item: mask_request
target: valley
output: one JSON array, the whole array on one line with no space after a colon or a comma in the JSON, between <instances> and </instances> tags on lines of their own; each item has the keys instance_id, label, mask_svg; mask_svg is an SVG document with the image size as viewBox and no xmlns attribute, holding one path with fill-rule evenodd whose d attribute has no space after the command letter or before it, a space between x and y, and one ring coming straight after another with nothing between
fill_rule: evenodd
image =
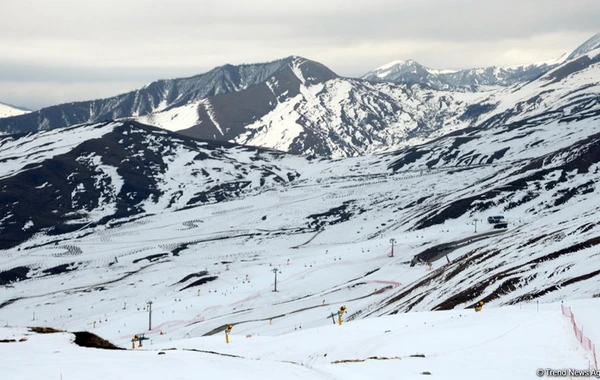
<instances>
[{"instance_id":1,"label":"valley","mask_svg":"<svg viewBox=\"0 0 600 380\"><path fill-rule=\"evenodd\" d=\"M593 343L600 340L595 317L600 309L600 96L600 41L596 35L570 54L550 64L449 72L424 68L413 61L384 66L361 79L341 77L320 63L296 56L260 64L226 65L193 77L158 81L135 91L105 99L59 105L20 115L0 116L0 355L6 359L0 372L9 378L126 378L133 373L151 379L198 377L267 378L361 379L386 378L402 373L403 378L467 378L483 375L488 379L531 378L539 368L549 377L552 368L598 369ZM121 349L111 351L79 346L80 337L100 341L91 332ZM503 229L488 221L489 216L504 216ZM34 354L38 365L25 365Z\"/></svg>"}]
</instances>

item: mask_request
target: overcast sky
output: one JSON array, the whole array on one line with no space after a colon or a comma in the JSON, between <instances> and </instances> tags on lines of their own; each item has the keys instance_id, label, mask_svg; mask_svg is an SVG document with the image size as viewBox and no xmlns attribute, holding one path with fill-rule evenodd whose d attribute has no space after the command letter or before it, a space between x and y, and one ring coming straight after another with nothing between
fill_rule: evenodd
<instances>
[{"instance_id":1,"label":"overcast sky","mask_svg":"<svg viewBox=\"0 0 600 380\"><path fill-rule=\"evenodd\" d=\"M138 88L156 79L182 77L202 73L225 63L237 64L268 61L293 55L298 55L323 63L340 75L357 76L393 60L413 59L429 67L454 69L527 63L552 59L572 50L600 30L600 0L371 0L367 1L341 0L160 0L0 0L0 101L34 109L60 103L106 97Z\"/></svg>"}]
</instances>

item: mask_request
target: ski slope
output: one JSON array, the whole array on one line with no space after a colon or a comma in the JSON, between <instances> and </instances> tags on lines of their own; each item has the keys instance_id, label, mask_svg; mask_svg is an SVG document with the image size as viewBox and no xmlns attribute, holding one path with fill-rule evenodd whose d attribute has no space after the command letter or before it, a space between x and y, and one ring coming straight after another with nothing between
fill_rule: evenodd
<instances>
[{"instance_id":1,"label":"ski slope","mask_svg":"<svg viewBox=\"0 0 600 380\"><path fill-rule=\"evenodd\" d=\"M536 371L567 368L587 370L593 357L579 346L572 333L569 320L561 315L559 303L539 305L531 304L501 308L486 307L479 313L469 310L411 313L344 323L340 326L329 323L319 327L307 328L275 336L260 334L246 335L234 325L229 344L225 343L224 334L180 340L171 338L170 334L152 337L143 347L125 351L111 351L78 347L72 343L73 335L66 333L38 335L21 328L0 328L0 339L27 339L27 341L0 344L3 379L112 379L143 378L148 380L214 378L273 379L337 379L352 380L375 379L422 379L424 375L439 379L455 379L484 378L489 380L528 379L536 377ZM600 299L578 301L575 308L582 313L597 314L600 310ZM597 323L590 330L598 333ZM276 323L265 328L277 329ZM35 356L35 366L30 362Z\"/></svg>"}]
</instances>

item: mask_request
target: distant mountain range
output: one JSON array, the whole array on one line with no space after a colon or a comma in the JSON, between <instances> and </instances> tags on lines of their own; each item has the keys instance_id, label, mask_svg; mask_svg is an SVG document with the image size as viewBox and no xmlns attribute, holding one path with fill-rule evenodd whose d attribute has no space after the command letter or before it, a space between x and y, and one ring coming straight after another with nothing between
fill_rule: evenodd
<instances>
[{"instance_id":1,"label":"distant mountain range","mask_svg":"<svg viewBox=\"0 0 600 380\"><path fill-rule=\"evenodd\" d=\"M545 62L501 67L489 67L460 70L440 70L428 68L412 60L390 62L365 74L360 78L372 81L379 82L406 83L416 83L440 90L463 91L476 91L489 86L500 86L504 87L536 79L545 73L565 62L572 60L593 50L600 47L600 32L581 45L570 54L565 53L559 58Z\"/></svg>"},{"instance_id":2,"label":"distant mountain range","mask_svg":"<svg viewBox=\"0 0 600 380\"><path fill-rule=\"evenodd\" d=\"M538 78L546 72L560 64L560 59L552 63L544 63L505 67L491 67L456 71L450 70L437 70L428 68L412 60L404 61L395 61L380 67L362 76L363 79L378 82L413 83L425 85L438 90L465 91L476 91L485 86L508 86ZM566 55L561 58L565 60Z\"/></svg>"},{"instance_id":3,"label":"distant mountain range","mask_svg":"<svg viewBox=\"0 0 600 380\"><path fill-rule=\"evenodd\" d=\"M167 129L188 136L271 148L297 154L342 157L384 152L421 143L464 128L483 126L536 116L547 122L560 119L565 114L554 111L568 105L573 117L590 117L583 110L590 111L591 88L597 88L599 33L568 56L554 62L513 67L476 69L453 72L428 69L414 61L398 62L377 69L360 79L342 78L320 63L294 56L268 63L217 67L207 73L188 78L156 81L141 89L106 99L57 105L23 115L0 119L0 133L18 133L57 128L83 123L120 119L133 120ZM550 97L552 102L540 101Z\"/></svg>"},{"instance_id":4,"label":"distant mountain range","mask_svg":"<svg viewBox=\"0 0 600 380\"><path fill-rule=\"evenodd\" d=\"M0 102L0 118L15 116L22 115L32 111L25 108L13 106Z\"/></svg>"}]
</instances>

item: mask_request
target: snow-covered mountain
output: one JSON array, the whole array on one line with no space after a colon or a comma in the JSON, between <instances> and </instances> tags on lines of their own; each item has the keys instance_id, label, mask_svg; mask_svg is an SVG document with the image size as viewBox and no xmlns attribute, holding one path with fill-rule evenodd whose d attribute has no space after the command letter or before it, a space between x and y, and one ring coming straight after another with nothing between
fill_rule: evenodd
<instances>
[{"instance_id":1,"label":"snow-covered mountain","mask_svg":"<svg viewBox=\"0 0 600 380\"><path fill-rule=\"evenodd\" d=\"M108 122L1 138L0 194L2 211L0 269L1 289L0 320L22 320L32 309L51 326L82 329L104 314L112 321L104 331L123 345L131 338L124 328L143 329L147 314L128 310L152 299L162 327L177 339L221 332L224 324L235 323L239 332L289 333L300 320L305 328L328 324L325 305L349 304L349 319L414 311L468 308L481 298L493 306L538 300L542 302L600 296L600 264L597 214L600 210L600 127L594 86L570 94L561 76L585 81L595 63L586 67L576 64L572 73L561 67L513 92L515 96L547 89L539 103L557 104L549 116L516 100L497 103L480 127L458 131L417 146L381 155L332 160L295 156L280 152L198 140L132 122ZM489 215L505 215L509 229L496 229L485 221ZM270 292L275 268L279 269L279 292ZM423 259L432 263L432 270L416 264ZM573 107L569 103L588 96L588 100ZM171 309L173 298L186 302ZM270 331L269 319L278 327ZM511 113L519 108L522 118Z\"/></svg>"},{"instance_id":2,"label":"snow-covered mountain","mask_svg":"<svg viewBox=\"0 0 600 380\"><path fill-rule=\"evenodd\" d=\"M574 338L572 323L576 321L596 344L600 339L597 320L600 291L600 48L589 48L532 81L485 93L451 93L407 85L338 78L326 69L296 57L257 85L199 100L198 109L205 113L188 133L211 120L209 131L231 133L230 140L291 150L316 152L316 141L293 139L294 134L314 128L312 138L337 156L357 154L371 144L405 147L382 154L332 159L297 155L270 149L190 137L129 120L95 122L26 134L0 136L0 355L4 360L2 373L15 380L43 377L105 379L134 373L151 379L204 377L366 379L397 375L417 379L428 376L462 380L476 373L490 379L531 378L536 368L597 367L595 354L582 348L583 337ZM245 120L244 104L253 99L263 107L273 107L241 133L227 131L217 97L227 103L237 93L235 120ZM129 351L98 351L74 346L87 329L124 348L131 348L133 335L145 334L144 347ZM23 328L32 324L76 333L39 334ZM486 222L491 215L504 215L507 229ZM390 126L418 125L401 135ZM575 318L561 316L563 305L572 306ZM475 313L471 308L480 300L486 301L483 312ZM341 306L346 307L342 325L336 318ZM286 134L275 129L278 123L286 124ZM234 326L226 344L225 327ZM363 129L380 140L359 135Z\"/></svg>"},{"instance_id":3,"label":"snow-covered mountain","mask_svg":"<svg viewBox=\"0 0 600 380\"><path fill-rule=\"evenodd\" d=\"M492 67L462 70L438 70L428 68L412 60L406 61L395 61L382 66L371 71L361 77L363 79L376 82L385 82L419 84L439 90L464 91L476 91L482 88L497 86L508 86L536 79L549 70L557 65L546 63L510 66L506 67Z\"/></svg>"},{"instance_id":4,"label":"snow-covered mountain","mask_svg":"<svg viewBox=\"0 0 600 380\"><path fill-rule=\"evenodd\" d=\"M396 83L421 84L439 90L464 91L479 91L488 87L499 86L505 87L530 81L538 78L547 72L565 62L573 60L594 50L600 46L600 32L589 39L569 54L564 54L559 58L543 62L502 67L491 67L459 70L439 70L426 67L412 60L402 61L403 60L392 61L365 74L360 78L376 82L391 82Z\"/></svg>"},{"instance_id":5,"label":"snow-covered mountain","mask_svg":"<svg viewBox=\"0 0 600 380\"><path fill-rule=\"evenodd\" d=\"M143 117L141 121L169 129L181 125L174 122L178 117L196 125L192 128L177 130L181 134L272 148L299 154L335 157L355 156L388 151L434 139L447 133L468 127L476 127L481 123L499 123L498 109L505 107L505 115L517 120L544 114L545 123L557 119L559 115L552 110L568 105L561 96L569 96L568 107L576 112L589 107L588 100L597 86L599 71L592 51L556 66L552 70L535 73L538 79L521 82L507 88L476 92L435 90L419 84L380 83L346 78L336 78L316 83L306 83L300 73L292 94L287 88L284 96L277 95L278 79L272 78L263 86L257 86L241 91L203 100L197 104L175 108ZM559 73L551 87L557 90L551 96L546 77L539 77L544 73ZM302 61L297 61L297 74L303 66ZM515 73L523 68L511 68ZM586 94L580 98L572 94ZM521 111L528 108L527 116ZM459 75L469 76L467 71ZM566 71L573 75L560 74ZM545 103L539 99L549 99ZM585 112L580 117L587 117Z\"/></svg>"},{"instance_id":6,"label":"snow-covered mountain","mask_svg":"<svg viewBox=\"0 0 600 380\"><path fill-rule=\"evenodd\" d=\"M174 131L187 136L271 148L297 154L326 156L336 158L386 152L422 143L461 129L501 124L506 118L518 123L537 116L543 125L559 120L564 114L555 112L566 107L564 96L569 97L567 113L583 118L593 115L582 111L594 106L593 88L597 87L599 72L593 38L569 58L559 63L497 69L493 68L452 73L434 72L413 62L402 63L406 75L413 75L413 84L378 82L361 79L341 78L321 64L299 57L291 57L275 62L253 65L220 67L206 74L191 78L156 82L141 90L109 99L53 107L18 117L0 119L0 130L7 132L24 132L41 129L49 129L75 123L107 119L128 119ZM500 78L507 87L475 91L440 90L421 82L447 74L459 81L476 79L481 84L494 84ZM552 95L546 86L554 88ZM570 94L585 94L581 98Z\"/></svg>"},{"instance_id":7,"label":"snow-covered mountain","mask_svg":"<svg viewBox=\"0 0 600 380\"><path fill-rule=\"evenodd\" d=\"M296 57L291 57L281 60L265 63L234 66L230 64L218 67L206 73L192 77L169 80L158 80L138 90L110 98L97 100L64 104L45 108L20 117L8 118L0 121L0 131L7 133L18 133L63 127L86 122L92 122L129 117L137 117L192 103L208 97L239 91L263 82L276 73L289 67ZM329 75L336 76L325 68Z\"/></svg>"},{"instance_id":8,"label":"snow-covered mountain","mask_svg":"<svg viewBox=\"0 0 600 380\"><path fill-rule=\"evenodd\" d=\"M93 123L24 135L0 136L0 326L42 325L72 331L91 330L122 347L131 347L132 336L144 332L151 340L145 349L191 349L194 355L223 353L282 364L298 360L306 370L333 371L330 363L382 356L408 358L408 349L426 357L448 356L439 344L441 324L453 343L461 325L495 332L470 310L478 300L485 300L485 310L512 305L487 322L511 331L522 327L528 342L536 341L529 324L573 332L568 318L561 317L558 303L545 307L546 302L600 297L600 222L600 126L597 49L553 70L538 80L488 95L485 117L476 117L476 125L417 145L380 155L334 159L304 157L267 149L194 139L132 121ZM70 333L48 338L26 335L35 345L20 341L6 355L36 346L44 358L62 351L76 354L68 345ZM401 352L389 352L391 346L379 343L387 331L398 336L431 334L439 345L402 346ZM306 351L298 352L300 339L325 334L332 340L317 350L306 342ZM354 334L333 332L333 328L354 330L362 339L355 358L340 339L358 339ZM497 229L486 221L489 215L504 215L509 228ZM342 305L347 307L343 326L336 325L336 312ZM224 343L223 330L233 323L231 344ZM438 371L448 370L448 364L423 360ZM14 331L2 330L0 337L9 342ZM585 310L592 327L596 308ZM493 335L480 333L477 339L487 343ZM11 366L7 373L33 373ZM284 341L296 349L280 350ZM153 301L150 321L146 302ZM274 356L273 350L294 353ZM398 314L433 310L437 313ZM297 371L285 365L281 371ZM578 363L574 354L569 363Z\"/></svg>"},{"instance_id":9,"label":"snow-covered mountain","mask_svg":"<svg viewBox=\"0 0 600 380\"><path fill-rule=\"evenodd\" d=\"M22 108L13 106L6 104L0 102L0 118L22 115L32 111Z\"/></svg>"},{"instance_id":10,"label":"snow-covered mountain","mask_svg":"<svg viewBox=\"0 0 600 380\"><path fill-rule=\"evenodd\" d=\"M0 248L10 247L22 242L41 232L53 235L77 230L85 226L104 225L112 220L159 212L168 209L179 209L209 202L216 202L255 188L293 180L298 174L293 170L276 165L281 153L258 148L240 147L220 142L199 142L152 127L141 125L135 122L119 123L104 122L25 135L13 135L0 139L0 186L2 218ZM255 163L255 157L271 156L270 164Z\"/></svg>"},{"instance_id":11,"label":"snow-covered mountain","mask_svg":"<svg viewBox=\"0 0 600 380\"><path fill-rule=\"evenodd\" d=\"M254 109L265 109L269 112L259 113L248 112L239 116L240 107L229 108L231 104L248 104L250 99L257 100L251 90L225 95L219 99L208 99L201 105L209 111L201 115L197 125L192 128L177 131L185 135L231 141L241 144L268 147L296 154L341 157L355 156L392 150L413 141L423 141L469 124L460 118L474 98L483 98L482 94L465 94L434 91L405 85L378 84L352 79L337 78L315 85L300 84L297 95L286 96L280 101L267 100L261 104L254 103ZM170 116L166 115L164 124L153 118L146 121L168 129ZM208 137L204 132L213 132ZM214 128L214 122L221 127Z\"/></svg>"},{"instance_id":12,"label":"snow-covered mountain","mask_svg":"<svg viewBox=\"0 0 600 380\"><path fill-rule=\"evenodd\" d=\"M593 50L587 54L563 63L536 80L517 84L508 88L484 92L453 92L428 89L418 85L379 83L339 78L316 85L302 86L299 94L277 105L274 110L259 118L247 120L241 123L245 127L232 134L224 135L225 139L243 144L264 146L294 153L323 155L333 157L347 157L389 151L431 140L448 133L466 128L476 128L481 125L499 125L509 119L514 122L540 117L538 124L551 123L570 113L584 119L591 116L590 109L597 109L594 95L598 87L600 70ZM213 120L226 120L224 107L222 112L214 111ZM562 113L555 112L564 109Z\"/></svg>"},{"instance_id":13,"label":"snow-covered mountain","mask_svg":"<svg viewBox=\"0 0 600 380\"><path fill-rule=\"evenodd\" d=\"M600 48L600 33L597 33L592 37L581 45L570 54L567 58L567 60L571 60L588 53L596 49Z\"/></svg>"}]
</instances>

